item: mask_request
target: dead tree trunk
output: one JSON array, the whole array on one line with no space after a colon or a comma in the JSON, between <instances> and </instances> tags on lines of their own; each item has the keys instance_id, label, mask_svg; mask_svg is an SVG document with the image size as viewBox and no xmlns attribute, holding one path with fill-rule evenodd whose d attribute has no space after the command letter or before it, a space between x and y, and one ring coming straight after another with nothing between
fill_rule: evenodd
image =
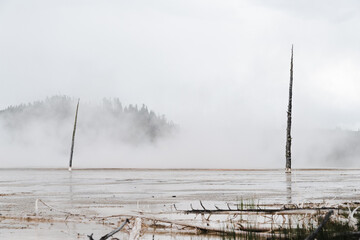
<instances>
[{"instance_id":1,"label":"dead tree trunk","mask_svg":"<svg viewBox=\"0 0 360 240\"><path fill-rule=\"evenodd\" d=\"M77 123L77 119L78 113L79 103L80 99L79 98L77 105L75 117L74 128L73 130L72 141L70 156L69 169L70 172L72 169L72 163L73 153L74 147L75 135Z\"/></svg>"},{"instance_id":2,"label":"dead tree trunk","mask_svg":"<svg viewBox=\"0 0 360 240\"><path fill-rule=\"evenodd\" d=\"M287 122L286 141L286 172L291 172L291 147L292 139L291 134L292 114L292 98L293 78L293 47L292 45L291 54L290 74L289 94L289 98L287 116Z\"/></svg>"}]
</instances>

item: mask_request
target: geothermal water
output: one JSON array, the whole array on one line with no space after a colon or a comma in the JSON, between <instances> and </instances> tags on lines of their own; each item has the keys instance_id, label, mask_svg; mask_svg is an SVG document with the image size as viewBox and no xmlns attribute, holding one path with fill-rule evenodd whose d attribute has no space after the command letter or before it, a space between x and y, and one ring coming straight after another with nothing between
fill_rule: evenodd
<instances>
[{"instance_id":1,"label":"geothermal water","mask_svg":"<svg viewBox=\"0 0 360 240\"><path fill-rule=\"evenodd\" d=\"M118 227L91 221L87 222L72 219L66 220L66 212L95 217L115 215L129 215L140 212L153 215L178 210L201 209L200 199L206 208L213 209L215 205L221 208L225 208L229 202L235 204L241 201L250 201L259 204L297 204L306 202L335 204L360 201L360 170L339 170L335 169L321 170L295 170L290 174L285 174L283 169L271 170L177 170L125 169L76 169L70 172L64 169L0 169L0 239L88 239L87 235L94 233L97 239ZM217 236L165 234L147 232L141 239L222 239ZM26 221L26 216L37 216L46 218L62 219L62 221L49 222L43 221ZM128 239L128 234L122 231L113 236L122 239ZM55 209L51 209L38 201L36 209L35 202L39 199ZM175 220L174 216L166 216Z\"/></svg>"}]
</instances>

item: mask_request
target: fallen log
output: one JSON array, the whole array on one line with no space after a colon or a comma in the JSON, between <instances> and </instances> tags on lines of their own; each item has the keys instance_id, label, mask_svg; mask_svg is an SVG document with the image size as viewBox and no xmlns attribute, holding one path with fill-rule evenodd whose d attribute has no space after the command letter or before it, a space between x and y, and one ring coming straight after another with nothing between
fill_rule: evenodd
<instances>
[{"instance_id":1,"label":"fallen log","mask_svg":"<svg viewBox=\"0 0 360 240\"><path fill-rule=\"evenodd\" d=\"M232 228L218 228L210 226L204 225L195 224L187 222L173 220L155 217L156 216L134 215L124 214L126 215L113 215L105 217L101 217L101 219L115 218L122 217L126 217L141 218L146 220L155 221L166 223L174 225L196 229L202 232L211 232L221 234L242 235L244 236L249 234L249 231L243 230L239 230ZM282 235L277 233L272 233L259 231L256 234L262 237L278 237Z\"/></svg>"},{"instance_id":2,"label":"fallen log","mask_svg":"<svg viewBox=\"0 0 360 240\"><path fill-rule=\"evenodd\" d=\"M299 211L300 212L307 211L311 211L332 210L337 210L339 209L334 207L312 208L308 207L308 208L278 209L242 209L244 210L236 209L222 209L215 206L218 209L201 209L181 210L177 210L190 215L191 213L195 214L208 213L214 214L219 213L217 214L232 213L242 213L246 212L261 213L270 213L268 214L285 212L287 213L290 212L295 212Z\"/></svg>"}]
</instances>

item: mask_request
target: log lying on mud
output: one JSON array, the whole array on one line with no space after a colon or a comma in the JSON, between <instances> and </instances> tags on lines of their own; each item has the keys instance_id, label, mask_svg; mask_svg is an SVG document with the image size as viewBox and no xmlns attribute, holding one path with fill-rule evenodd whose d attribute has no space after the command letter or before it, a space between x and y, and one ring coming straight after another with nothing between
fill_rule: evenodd
<instances>
[{"instance_id":1,"label":"log lying on mud","mask_svg":"<svg viewBox=\"0 0 360 240\"><path fill-rule=\"evenodd\" d=\"M206 225L195 224L190 222L186 222L168 219L164 218L160 218L150 215L128 215L124 214L126 215L114 215L100 218L105 219L122 217L126 216L127 217L140 218L144 220L146 220L160 222L179 226L198 230L198 232L209 233L225 234L238 235L248 235L250 231L246 230L239 230L232 228L228 228L224 227L222 228L218 228ZM265 229L267 230L262 229L258 231L254 229L253 228L251 232L256 232L257 235L263 237L272 237L281 236L281 235L276 233L264 232L269 230L271 229Z\"/></svg>"},{"instance_id":2,"label":"log lying on mud","mask_svg":"<svg viewBox=\"0 0 360 240\"><path fill-rule=\"evenodd\" d=\"M338 207L312 206L298 207L300 206L294 205L290 206L286 205L282 205L281 207L277 208L271 207L273 208L263 208L259 206L253 206L253 208L239 208L236 204L236 208L231 208L229 204L227 204L227 208L220 208L214 204L215 209L207 209L201 201L199 201L202 209L194 209L191 203L190 206L191 210L181 210L177 208L175 204L173 205L175 210L182 212L186 214L204 214L202 213L211 214L220 214L233 213L231 214L240 213L257 213L272 214L276 213L279 214L283 213L288 214L295 214L304 213L304 211L315 211L334 210L338 210Z\"/></svg>"},{"instance_id":3,"label":"log lying on mud","mask_svg":"<svg viewBox=\"0 0 360 240\"><path fill-rule=\"evenodd\" d=\"M194 214L200 214L204 213L211 214L220 214L233 213L231 214L240 213L256 213L273 214L275 213L280 214L284 213L285 214L296 214L303 213L307 211L318 211L331 210L335 210L338 208L303 208L299 209L249 209L239 210L233 209L229 210L225 209L207 210L198 209L188 210L183 211L184 213L189 214L193 213Z\"/></svg>"},{"instance_id":4,"label":"log lying on mud","mask_svg":"<svg viewBox=\"0 0 360 240\"><path fill-rule=\"evenodd\" d=\"M167 212L151 213L139 211L107 216L91 216L80 214L75 214L69 211L53 207L39 199L36 199L36 210L38 209L37 204L41 203L52 211L67 215L63 221L66 221L70 217L76 218L81 221L93 221L103 224L106 222L110 223L114 220L125 220L125 224L130 221L134 223L130 234L133 240L139 239L140 235L140 231L148 231L151 229L163 231L166 233L177 231L184 233L194 232L221 235L234 235L245 236L250 234L254 234L261 238L280 239L286 234L294 234L286 232L295 225L290 223L295 219L298 228L303 230L308 234L312 224L319 224L319 228L307 239L315 239L310 237L315 236L324 226L329 219L331 214L334 214L334 220L340 224L346 223L349 227L347 233L337 232L328 232L328 234L336 236L357 236L358 232L351 232L357 230L357 216L353 217L359 207L359 203L345 203L330 207L332 205L320 203L300 204L301 208L296 205L292 206L276 205L280 208L262 209L259 206L251 205L251 209L246 209L238 210L228 204L228 209L207 209L204 204L200 202L201 209L194 209L186 211L182 210ZM185 218L171 219L168 218L177 214L184 216L190 214L196 218L193 219ZM99 239L105 240L107 236L111 236L121 230L118 228ZM320 223L319 217L325 215L324 220ZM218 220L210 220L211 215ZM89 239L92 240L94 236L88 235ZM39 216L35 214L35 217L38 222ZM200 215L202 219L195 219ZM271 207L274 205L266 205L266 207ZM356 227L351 227L350 222Z\"/></svg>"}]
</instances>

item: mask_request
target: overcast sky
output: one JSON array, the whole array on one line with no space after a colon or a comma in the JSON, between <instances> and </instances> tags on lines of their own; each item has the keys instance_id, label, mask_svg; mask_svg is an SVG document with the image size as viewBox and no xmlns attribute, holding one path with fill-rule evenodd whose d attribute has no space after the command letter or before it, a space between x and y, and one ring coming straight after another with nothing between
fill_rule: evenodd
<instances>
[{"instance_id":1,"label":"overcast sky","mask_svg":"<svg viewBox=\"0 0 360 240\"><path fill-rule=\"evenodd\" d=\"M145 104L181 126L184 132L190 132L199 137L198 142L215 136L218 140L215 145L227 145L227 148L219 148L218 153L226 151L230 152L228 142L233 150L240 135L251 135L243 130L245 125L255 129L266 129L270 126L275 129L284 130L284 138L277 141L285 142L286 116L291 44L294 44L294 132L306 128L341 128L360 129L360 28L359 1L309 0L288 1L254 0L240 1L216 0L183 0L179 1L159 0L148 1L36 0L0 0L0 108L41 99L57 94L64 94L90 101L98 101L105 97L118 97L126 104ZM229 154L229 167L234 160L233 155ZM209 134L210 129L217 133ZM281 144L281 157L284 151Z\"/></svg>"}]
</instances>

